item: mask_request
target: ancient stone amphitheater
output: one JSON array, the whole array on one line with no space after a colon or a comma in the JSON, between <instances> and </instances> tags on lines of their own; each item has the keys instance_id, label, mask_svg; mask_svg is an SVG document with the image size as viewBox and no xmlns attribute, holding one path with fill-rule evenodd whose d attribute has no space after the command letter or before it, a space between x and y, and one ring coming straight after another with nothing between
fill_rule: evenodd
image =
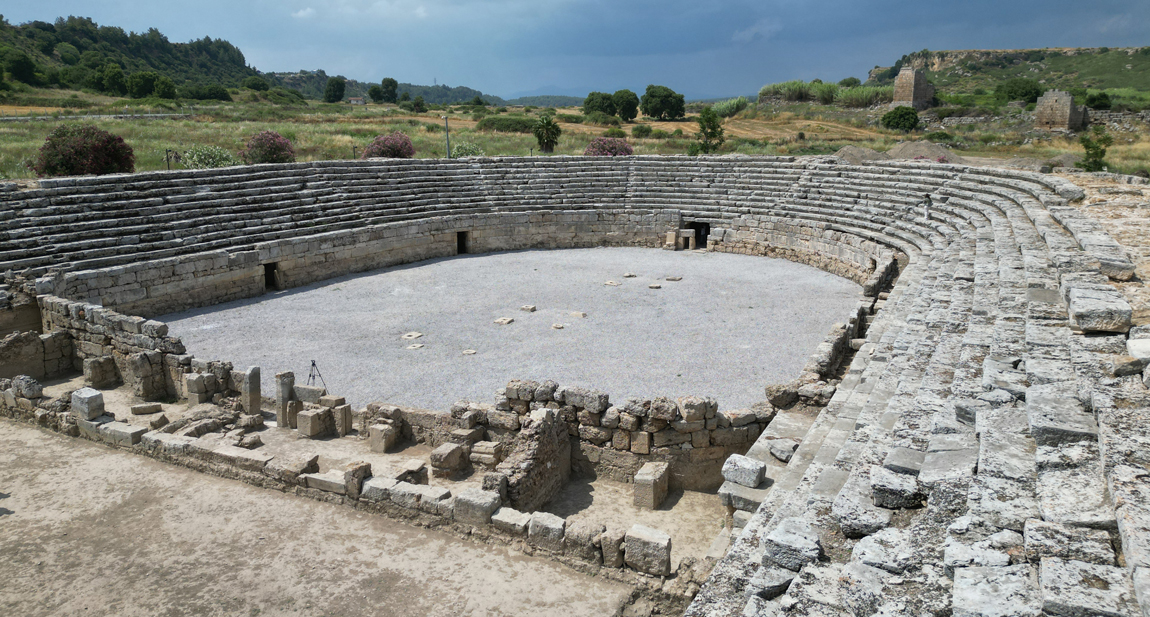
<instances>
[{"instance_id":1,"label":"ancient stone amphitheater","mask_svg":"<svg viewBox=\"0 0 1150 617\"><path fill-rule=\"evenodd\" d=\"M80 367L92 381L117 371L142 396L205 396L205 375L218 368L187 359L182 344L149 317L298 286L344 274L468 252L626 245L656 248L687 238L714 250L780 257L822 268L864 286L858 309L817 351L797 381L767 387L767 414L743 420L687 402L656 424L654 406L628 432L611 415L606 398L571 389L564 394L512 385L495 409L453 409L448 429L494 428L499 413L518 412L525 427L546 431L549 407L579 412L571 439L573 450L657 439L638 460L686 464L677 440L657 442L666 431L710 430L701 442L756 462L771 458L773 412L797 403L822 406L792 457L745 490L727 476L723 502L745 514L729 549L693 581L642 560L647 545L571 528L538 526L557 550L581 541L575 553L605 569L625 564L651 589L677 589L688 600L686 615L1150 615L1150 426L1142 371L1150 355L1150 331L1131 326L1131 308L1110 281L1129 280L1135 269L1119 245L1071 204L1084 193L1061 177L986 168L890 161L853 167L833 158L542 158L329 162L40 181L39 189L0 194L0 271L7 270L0 333L38 329L38 335L11 334L0 347L0 376L52 377ZM46 401L19 379L5 383L0 412L74 435L83 435L172 460L194 449L192 438L99 425L64 401ZM425 493L423 513L515 533L528 531L492 514L511 497L486 484L487 496L455 495L454 512ZM302 471L233 449L219 449L214 463L235 465L235 477L258 483L295 482ZM414 435L435 433L434 423L378 408L357 412L364 423L391 422ZM379 484L352 469L338 488L345 500L378 498L397 483ZM253 396L249 373L215 373L242 396ZM282 427L292 402L290 389L276 403ZM350 418L334 407L336 429L347 433Z\"/></svg>"}]
</instances>

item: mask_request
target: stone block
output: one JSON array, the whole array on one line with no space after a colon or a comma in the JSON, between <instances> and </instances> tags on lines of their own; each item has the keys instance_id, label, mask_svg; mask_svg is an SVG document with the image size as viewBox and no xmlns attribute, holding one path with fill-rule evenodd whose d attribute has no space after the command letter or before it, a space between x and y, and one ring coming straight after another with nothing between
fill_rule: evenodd
<instances>
[{"instance_id":1,"label":"stone block","mask_svg":"<svg viewBox=\"0 0 1150 617\"><path fill-rule=\"evenodd\" d=\"M297 414L297 430L300 437L313 439L323 437L330 433L331 422L331 410L328 408L307 408Z\"/></svg>"},{"instance_id":2,"label":"stone block","mask_svg":"<svg viewBox=\"0 0 1150 617\"><path fill-rule=\"evenodd\" d=\"M398 441L399 437L399 431L393 426L389 424L373 424L368 431L368 440L369 450L374 453L384 453L393 448Z\"/></svg>"},{"instance_id":3,"label":"stone block","mask_svg":"<svg viewBox=\"0 0 1150 617\"><path fill-rule=\"evenodd\" d=\"M725 462L722 468L723 478L727 481L736 483L749 488L757 488L764 478L766 466L763 462L738 454L732 454Z\"/></svg>"},{"instance_id":4,"label":"stone block","mask_svg":"<svg viewBox=\"0 0 1150 617\"><path fill-rule=\"evenodd\" d=\"M240 405L245 412L249 414L260 414L262 401L261 394L261 380L259 367L249 367L244 373L238 389L240 393L239 400Z\"/></svg>"},{"instance_id":5,"label":"stone block","mask_svg":"<svg viewBox=\"0 0 1150 617\"><path fill-rule=\"evenodd\" d=\"M467 453L463 445L448 442L441 445L433 450L429 457L432 468L433 475L440 477L448 476L466 467L468 462Z\"/></svg>"},{"instance_id":6,"label":"stone block","mask_svg":"<svg viewBox=\"0 0 1150 617\"><path fill-rule=\"evenodd\" d=\"M926 453L922 451L899 447L891 450L884 459L883 467L895 473L914 476L918 476L924 463Z\"/></svg>"},{"instance_id":7,"label":"stone block","mask_svg":"<svg viewBox=\"0 0 1150 617\"><path fill-rule=\"evenodd\" d=\"M624 543L627 529L620 527L608 527L600 537L599 543L604 567L619 568L624 565Z\"/></svg>"},{"instance_id":8,"label":"stone block","mask_svg":"<svg viewBox=\"0 0 1150 617\"><path fill-rule=\"evenodd\" d=\"M392 478L373 476L365 481L362 486L361 499L369 501L380 502L390 501L390 492L399 482Z\"/></svg>"},{"instance_id":9,"label":"stone block","mask_svg":"<svg viewBox=\"0 0 1150 617\"><path fill-rule=\"evenodd\" d=\"M397 482L388 489L388 498L391 503L411 510L415 510L419 509L420 502L423 496L422 485L417 485L404 482Z\"/></svg>"},{"instance_id":10,"label":"stone block","mask_svg":"<svg viewBox=\"0 0 1150 617\"><path fill-rule=\"evenodd\" d=\"M146 403L144 404L130 405L130 413L134 415L148 415L161 412L162 410L162 405L158 403Z\"/></svg>"},{"instance_id":11,"label":"stone block","mask_svg":"<svg viewBox=\"0 0 1150 617\"><path fill-rule=\"evenodd\" d=\"M316 404L326 407L333 408L346 404L345 398L337 396L324 394L320 396L316 402Z\"/></svg>"},{"instance_id":12,"label":"stone block","mask_svg":"<svg viewBox=\"0 0 1150 617\"><path fill-rule=\"evenodd\" d=\"M630 452L637 454L649 454L651 449L652 435L650 432L640 431L632 431L630 437Z\"/></svg>"},{"instance_id":13,"label":"stone block","mask_svg":"<svg viewBox=\"0 0 1150 617\"><path fill-rule=\"evenodd\" d=\"M968 567L955 569L952 596L952 617L1039 617L1042 613L1043 601L1033 567L1025 564L1003 567Z\"/></svg>"},{"instance_id":14,"label":"stone block","mask_svg":"<svg viewBox=\"0 0 1150 617\"><path fill-rule=\"evenodd\" d=\"M577 520L569 523L565 528L563 541L564 553L598 565L602 563L602 555L599 548L601 535L606 529L604 525L591 521Z\"/></svg>"},{"instance_id":15,"label":"stone block","mask_svg":"<svg viewBox=\"0 0 1150 617\"><path fill-rule=\"evenodd\" d=\"M71 398L71 413L76 419L92 420L100 416L104 415L104 400L101 392L92 388L85 387L73 392Z\"/></svg>"},{"instance_id":16,"label":"stone block","mask_svg":"<svg viewBox=\"0 0 1150 617\"><path fill-rule=\"evenodd\" d=\"M429 477L426 463L418 459L407 459L396 469L392 471L392 477L400 481L408 482L414 484L428 484Z\"/></svg>"},{"instance_id":17,"label":"stone block","mask_svg":"<svg viewBox=\"0 0 1150 617\"><path fill-rule=\"evenodd\" d=\"M318 386L298 385L294 385L293 390L294 398L302 402L307 403L318 404L322 396L326 395L326 389Z\"/></svg>"},{"instance_id":18,"label":"stone block","mask_svg":"<svg viewBox=\"0 0 1150 617\"><path fill-rule=\"evenodd\" d=\"M726 480L720 487L718 493L723 506L737 510L753 512L757 509L770 490L770 484L765 485L761 488L749 488Z\"/></svg>"},{"instance_id":19,"label":"stone block","mask_svg":"<svg viewBox=\"0 0 1150 617\"><path fill-rule=\"evenodd\" d=\"M773 565L797 572L806 564L816 562L822 554L822 547L817 531L812 524L800 518L792 517L784 519L768 533L764 541L763 565Z\"/></svg>"},{"instance_id":20,"label":"stone block","mask_svg":"<svg viewBox=\"0 0 1150 617\"><path fill-rule=\"evenodd\" d=\"M160 414L154 417L149 420L149 428L152 430L157 430L169 424L169 421L165 414Z\"/></svg>"},{"instance_id":21,"label":"stone block","mask_svg":"<svg viewBox=\"0 0 1150 617\"><path fill-rule=\"evenodd\" d=\"M346 484L345 484L342 471L338 470L332 470L324 474L314 473L302 474L300 477L304 484L307 488L316 489L341 495L346 495Z\"/></svg>"},{"instance_id":22,"label":"stone block","mask_svg":"<svg viewBox=\"0 0 1150 617\"><path fill-rule=\"evenodd\" d=\"M874 505L883 508L893 509L908 508L916 508L921 506L925 497L915 476L894 472L882 466L872 465L870 472L870 481Z\"/></svg>"},{"instance_id":23,"label":"stone block","mask_svg":"<svg viewBox=\"0 0 1150 617\"><path fill-rule=\"evenodd\" d=\"M1066 560L1075 560L1102 565L1113 566L1115 562L1115 553L1112 547L1109 534L1105 531L1076 527L1034 519L1026 520L1024 532L1026 558L1035 564L1045 557L1055 557Z\"/></svg>"},{"instance_id":24,"label":"stone block","mask_svg":"<svg viewBox=\"0 0 1150 617\"><path fill-rule=\"evenodd\" d=\"M331 412L336 435L341 437L349 434L353 428L353 415L351 405L343 404L332 408Z\"/></svg>"},{"instance_id":25,"label":"stone block","mask_svg":"<svg viewBox=\"0 0 1150 617\"><path fill-rule=\"evenodd\" d=\"M543 512L534 512L531 516L528 526L528 542L533 546L558 553L563 551L563 546L566 523L565 519L554 514Z\"/></svg>"},{"instance_id":26,"label":"stone block","mask_svg":"<svg viewBox=\"0 0 1150 617\"><path fill-rule=\"evenodd\" d=\"M1040 385L1028 388L1026 398L1027 414L1031 436L1039 446L1054 446L1081 441L1097 441L1098 428L1094 417L1076 397L1076 387L1073 383Z\"/></svg>"},{"instance_id":27,"label":"stone block","mask_svg":"<svg viewBox=\"0 0 1150 617\"><path fill-rule=\"evenodd\" d=\"M892 517L892 511L874 506L870 483L870 470L868 466L856 465L832 504L831 513L838 522L844 535L850 538L860 537L872 534L888 526Z\"/></svg>"},{"instance_id":28,"label":"stone block","mask_svg":"<svg viewBox=\"0 0 1150 617\"><path fill-rule=\"evenodd\" d=\"M370 462L356 461L346 464L343 468L343 476L346 487L346 494L352 499L358 499L361 491L363 482L372 475Z\"/></svg>"},{"instance_id":29,"label":"stone block","mask_svg":"<svg viewBox=\"0 0 1150 617\"><path fill-rule=\"evenodd\" d=\"M491 524L497 529L510 535L523 537L527 535L527 528L531 518L531 514L521 512L509 507L500 507L491 517Z\"/></svg>"},{"instance_id":30,"label":"stone block","mask_svg":"<svg viewBox=\"0 0 1150 617\"><path fill-rule=\"evenodd\" d=\"M319 472L318 460L320 456L313 454L286 456L277 456L265 466L264 471L269 476L291 484L305 484L301 477L308 474L315 474Z\"/></svg>"},{"instance_id":31,"label":"stone block","mask_svg":"<svg viewBox=\"0 0 1150 617\"><path fill-rule=\"evenodd\" d=\"M761 565L748 583L744 593L748 599L752 594L763 600L771 600L784 594L796 576L796 572L773 565Z\"/></svg>"},{"instance_id":32,"label":"stone block","mask_svg":"<svg viewBox=\"0 0 1150 617\"><path fill-rule=\"evenodd\" d=\"M917 562L917 557L914 550L909 531L904 529L887 528L859 540L852 551L851 560L896 574L901 574Z\"/></svg>"},{"instance_id":33,"label":"stone block","mask_svg":"<svg viewBox=\"0 0 1150 617\"><path fill-rule=\"evenodd\" d=\"M107 443L118 446L125 446L129 447L140 442L142 437L149 430L144 427L139 427L121 422L110 422L103 424L100 428L100 432Z\"/></svg>"},{"instance_id":34,"label":"stone block","mask_svg":"<svg viewBox=\"0 0 1150 617\"><path fill-rule=\"evenodd\" d=\"M1132 308L1118 288L1098 289L1071 288L1068 294L1069 302L1068 306L1069 322L1071 329L1082 332L1127 332L1131 326Z\"/></svg>"},{"instance_id":35,"label":"stone block","mask_svg":"<svg viewBox=\"0 0 1150 617\"><path fill-rule=\"evenodd\" d=\"M959 479L973 476L978 460L978 449L973 449L932 452L928 452L924 457L922 468L919 474L919 481L928 487L940 482Z\"/></svg>"},{"instance_id":36,"label":"stone block","mask_svg":"<svg viewBox=\"0 0 1150 617\"><path fill-rule=\"evenodd\" d=\"M282 428L295 428L288 418L288 413L289 405L294 397L293 391L295 380L293 372L288 371L275 374L276 386L276 405L277 425Z\"/></svg>"},{"instance_id":37,"label":"stone block","mask_svg":"<svg viewBox=\"0 0 1150 617\"><path fill-rule=\"evenodd\" d=\"M464 490L456 496L454 510L454 517L457 522L477 526L489 524L492 514L501 506L501 500L498 493L484 491L479 489L470 488Z\"/></svg>"},{"instance_id":38,"label":"stone block","mask_svg":"<svg viewBox=\"0 0 1150 617\"><path fill-rule=\"evenodd\" d=\"M1039 582L1042 594L1042 608L1047 614L1071 617L1124 617L1140 613L1128 570L1124 568L1064 560L1053 557L1041 559L1039 570Z\"/></svg>"},{"instance_id":39,"label":"stone block","mask_svg":"<svg viewBox=\"0 0 1150 617\"><path fill-rule=\"evenodd\" d=\"M92 358L84 358L82 366L83 374L85 379L85 383L94 388L110 388L115 386L119 381L119 374L115 364L114 358L110 356L103 356Z\"/></svg>"},{"instance_id":40,"label":"stone block","mask_svg":"<svg viewBox=\"0 0 1150 617\"><path fill-rule=\"evenodd\" d=\"M778 460L785 463L789 462L800 445L799 441L789 438L774 439L770 441L770 446L769 450L772 456Z\"/></svg>"},{"instance_id":41,"label":"stone block","mask_svg":"<svg viewBox=\"0 0 1150 617\"><path fill-rule=\"evenodd\" d=\"M634 489L633 502L636 507L651 509L656 509L661 506L667 494L669 479L669 464L660 462L648 462L643 465L634 477Z\"/></svg>"},{"instance_id":42,"label":"stone block","mask_svg":"<svg viewBox=\"0 0 1150 617\"><path fill-rule=\"evenodd\" d=\"M626 534L624 555L626 565L638 571L657 576L669 576L671 572L671 537L664 532L639 524L634 524Z\"/></svg>"}]
</instances>

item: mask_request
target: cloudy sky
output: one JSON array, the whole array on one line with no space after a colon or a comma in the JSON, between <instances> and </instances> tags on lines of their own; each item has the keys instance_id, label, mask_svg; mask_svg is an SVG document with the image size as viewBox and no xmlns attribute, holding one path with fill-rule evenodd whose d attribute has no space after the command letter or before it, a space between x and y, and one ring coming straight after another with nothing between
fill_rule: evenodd
<instances>
[{"instance_id":1,"label":"cloudy sky","mask_svg":"<svg viewBox=\"0 0 1150 617\"><path fill-rule=\"evenodd\" d=\"M1146 0L979 0L910 2L890 0L185 0L178 2L131 0L4 0L0 10L11 24L75 14L139 33L153 26L177 43L207 36L229 40L243 51L249 64L263 71L322 70L369 82L389 76L408 83L464 85L507 98L528 94L572 94L628 88L640 92L650 83L664 84L692 98L749 95L766 83L791 79L862 77L876 65L888 65L906 53L918 50L1028 48L1066 46L1150 46L1150 3Z\"/></svg>"}]
</instances>

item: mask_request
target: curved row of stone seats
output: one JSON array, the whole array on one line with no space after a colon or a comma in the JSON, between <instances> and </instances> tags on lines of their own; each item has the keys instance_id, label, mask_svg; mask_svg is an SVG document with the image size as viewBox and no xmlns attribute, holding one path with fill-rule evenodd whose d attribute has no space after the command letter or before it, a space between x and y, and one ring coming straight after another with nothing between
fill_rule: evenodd
<instances>
[{"instance_id":1,"label":"curved row of stone seats","mask_svg":"<svg viewBox=\"0 0 1150 617\"><path fill-rule=\"evenodd\" d=\"M1096 245L1078 243L1040 208L1059 199L1032 187L984 212L992 226L910 261L836 395L727 558L719 566L688 614L985 614L1136 614L1134 586L1145 608L1146 575L1127 559L1129 570L1118 567L1107 535L1093 528L1119 529L1123 546L1147 546L1147 499L1131 487L1132 461L1126 456L1104 480L1093 440L1044 420L1050 409L1086 391L1096 400L1109 384L1093 352L1121 352L1124 335L1071 338L1065 311L1058 300L1059 281L1099 268L1099 259L1114 259L1113 279L1129 275L1129 261L1122 254L1097 255ZM1140 496L1139 509L1123 503L1130 533L1114 520L1115 488L1105 490L1126 480L1125 497ZM966 251L968 263L972 238L977 258L973 285L949 266ZM1122 385L1141 393L1142 421L1147 407L1144 389L1129 379ZM839 543L837 555L819 560L823 543ZM1055 419L1089 424L1090 414L1066 414ZM977 309L972 292L995 298ZM1128 413L1114 425L1129 429L1135 414ZM1068 433L1075 436L1068 448L1057 448Z\"/></svg>"}]
</instances>

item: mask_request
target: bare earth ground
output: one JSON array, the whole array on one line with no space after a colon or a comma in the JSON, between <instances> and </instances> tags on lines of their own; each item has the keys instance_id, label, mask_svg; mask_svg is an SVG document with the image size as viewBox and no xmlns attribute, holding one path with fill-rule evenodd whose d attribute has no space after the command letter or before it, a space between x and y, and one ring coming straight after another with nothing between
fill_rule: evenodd
<instances>
[{"instance_id":1,"label":"bare earth ground","mask_svg":"<svg viewBox=\"0 0 1150 617\"><path fill-rule=\"evenodd\" d=\"M26 425L0 419L0 581L0 615L23 616L50 615L401 615L611 615L617 612L631 592L626 586L576 573L548 560L522 556L503 548L482 546L432 531L410 527L381 517L201 474L81 440L57 436Z\"/></svg>"},{"instance_id":2,"label":"bare earth ground","mask_svg":"<svg viewBox=\"0 0 1150 617\"><path fill-rule=\"evenodd\" d=\"M1125 248L1136 267L1136 276L1130 281L1113 283L1123 292L1133 309L1133 324L1138 325L1150 324L1150 288L1145 283L1150 277L1150 185L1127 185L1082 174L1064 174L1062 176L1086 190L1086 198L1075 205L1083 212L1099 221L1110 235Z\"/></svg>"}]
</instances>

